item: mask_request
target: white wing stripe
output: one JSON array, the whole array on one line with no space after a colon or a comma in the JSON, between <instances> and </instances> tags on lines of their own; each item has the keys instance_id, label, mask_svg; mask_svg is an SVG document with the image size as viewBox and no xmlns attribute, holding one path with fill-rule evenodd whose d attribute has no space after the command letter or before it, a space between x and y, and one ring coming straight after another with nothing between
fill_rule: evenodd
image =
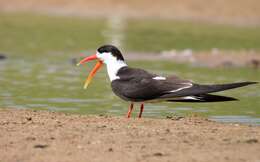
<instances>
[{"instance_id":1,"label":"white wing stripe","mask_svg":"<svg viewBox=\"0 0 260 162\"><path fill-rule=\"evenodd\" d=\"M155 76L157 77L153 77L152 79L157 80L166 80L166 78L161 76Z\"/></svg>"},{"instance_id":2,"label":"white wing stripe","mask_svg":"<svg viewBox=\"0 0 260 162\"><path fill-rule=\"evenodd\" d=\"M186 83L190 85L183 87L182 87L175 90L169 91L172 92L176 92L184 89L189 88L193 86L191 83Z\"/></svg>"},{"instance_id":3,"label":"white wing stripe","mask_svg":"<svg viewBox=\"0 0 260 162\"><path fill-rule=\"evenodd\" d=\"M183 99L192 100L200 100L200 99L193 96L185 96L187 97L183 97Z\"/></svg>"}]
</instances>

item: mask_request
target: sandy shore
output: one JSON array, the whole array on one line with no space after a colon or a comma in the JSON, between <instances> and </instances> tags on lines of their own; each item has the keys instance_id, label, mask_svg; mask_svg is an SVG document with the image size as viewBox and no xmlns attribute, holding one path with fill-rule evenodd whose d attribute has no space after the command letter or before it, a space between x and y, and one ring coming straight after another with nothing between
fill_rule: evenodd
<instances>
[{"instance_id":1,"label":"sandy shore","mask_svg":"<svg viewBox=\"0 0 260 162\"><path fill-rule=\"evenodd\" d=\"M177 51L173 50L171 51L164 51L159 54L157 53L140 53L134 52L126 53L125 57L126 55L127 60L170 60L179 63L187 63L199 66L212 67L246 67L244 66L250 67L256 69L260 68L260 53L256 52L242 51L218 51L204 52L206 51L197 52Z\"/></svg>"},{"instance_id":2,"label":"sandy shore","mask_svg":"<svg viewBox=\"0 0 260 162\"><path fill-rule=\"evenodd\" d=\"M129 161L133 162L138 161L178 161L182 162L189 161L196 162L221 161L240 162L248 161L255 162L260 162L260 127L234 124L225 124L213 122L206 119L195 117L176 119L127 119L123 117L75 115L54 112L6 109L0 109L0 161L3 162L39 162L43 161L50 162L88 161L93 162L97 161L116 162Z\"/></svg>"},{"instance_id":3,"label":"sandy shore","mask_svg":"<svg viewBox=\"0 0 260 162\"><path fill-rule=\"evenodd\" d=\"M112 0L78 0L74 1L62 0L28 0L24 1L18 0L14 0L8 1L4 0L0 0L0 11L24 11L26 12L31 11L39 13L45 13L63 15L71 15L95 17L108 17L118 15L123 17L136 18L162 18L167 19L200 21L218 23L236 24L245 26L256 25L260 24L259 16L260 14L260 0L209 0L187 0L183 1L177 0L167 0L153 1L152 3L148 0L131 0L126 1Z\"/></svg>"}]
</instances>

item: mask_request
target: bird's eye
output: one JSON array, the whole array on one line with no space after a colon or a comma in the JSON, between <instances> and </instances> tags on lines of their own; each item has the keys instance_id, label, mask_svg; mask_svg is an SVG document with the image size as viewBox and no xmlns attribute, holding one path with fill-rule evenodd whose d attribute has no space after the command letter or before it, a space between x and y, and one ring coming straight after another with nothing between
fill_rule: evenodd
<instances>
[{"instance_id":1,"label":"bird's eye","mask_svg":"<svg viewBox=\"0 0 260 162\"><path fill-rule=\"evenodd\" d=\"M103 49L102 54L110 52L108 50L104 50Z\"/></svg>"},{"instance_id":2,"label":"bird's eye","mask_svg":"<svg viewBox=\"0 0 260 162\"><path fill-rule=\"evenodd\" d=\"M105 51L97 51L98 55L102 55L107 52Z\"/></svg>"}]
</instances>

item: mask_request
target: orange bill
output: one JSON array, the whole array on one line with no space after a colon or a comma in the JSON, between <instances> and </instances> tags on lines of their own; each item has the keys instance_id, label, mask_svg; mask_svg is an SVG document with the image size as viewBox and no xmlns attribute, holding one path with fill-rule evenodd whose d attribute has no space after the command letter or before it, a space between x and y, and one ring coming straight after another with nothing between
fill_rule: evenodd
<instances>
[{"instance_id":1,"label":"orange bill","mask_svg":"<svg viewBox=\"0 0 260 162\"><path fill-rule=\"evenodd\" d=\"M98 61L95 66L90 73L88 77L85 82L84 87L84 89L86 89L90 83L95 74L100 68L103 64L103 62L102 61Z\"/></svg>"},{"instance_id":2,"label":"orange bill","mask_svg":"<svg viewBox=\"0 0 260 162\"><path fill-rule=\"evenodd\" d=\"M86 89L90 83L95 74L100 68L102 66L103 62L98 59L96 55L96 54L89 56L81 60L77 65L78 66L86 62L93 60L98 60L98 61L94 68L93 68L85 82L84 87L84 89Z\"/></svg>"},{"instance_id":3,"label":"orange bill","mask_svg":"<svg viewBox=\"0 0 260 162\"><path fill-rule=\"evenodd\" d=\"M94 60L98 58L97 57L95 53L94 55L89 56L81 60L77 65L78 66L88 61Z\"/></svg>"}]
</instances>

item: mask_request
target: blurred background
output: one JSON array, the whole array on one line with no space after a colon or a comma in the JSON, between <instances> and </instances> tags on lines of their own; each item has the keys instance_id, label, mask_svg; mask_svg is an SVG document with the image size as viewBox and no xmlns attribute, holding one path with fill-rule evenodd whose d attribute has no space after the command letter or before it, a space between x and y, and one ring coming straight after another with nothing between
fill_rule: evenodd
<instances>
[{"instance_id":1,"label":"blurred background","mask_svg":"<svg viewBox=\"0 0 260 162\"><path fill-rule=\"evenodd\" d=\"M121 115L126 113L128 104L120 100L113 94L104 68L97 75L87 91L82 88L84 81L94 64L89 64L82 67L75 67L76 62L83 56L90 55L100 46L104 44L113 44L120 48L127 60L129 65L149 70L162 75L179 75L180 77L203 83L222 83L244 81L260 81L260 1L256 0L165 0L158 1L140 0L77 0L73 1L65 0L28 0L24 1L18 0L0 0L0 108L39 109L44 109L74 113L93 114L104 114ZM155 117L164 118L170 115L188 115L197 114L206 116L214 120L225 122L242 122L254 124L260 124L260 85L255 85L243 88L220 93L222 94L237 97L242 101L236 102L218 103L214 104L160 103L148 105L144 116L149 117Z\"/></svg>"}]
</instances>

